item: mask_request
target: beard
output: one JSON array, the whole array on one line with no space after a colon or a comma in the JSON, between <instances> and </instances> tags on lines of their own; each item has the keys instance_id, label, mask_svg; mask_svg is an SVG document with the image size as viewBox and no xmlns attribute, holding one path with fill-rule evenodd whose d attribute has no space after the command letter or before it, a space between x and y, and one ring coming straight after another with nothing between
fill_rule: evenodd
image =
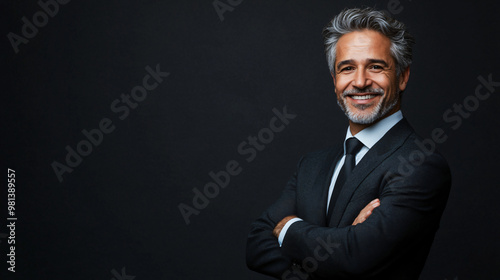
<instances>
[{"instance_id":1,"label":"beard","mask_svg":"<svg viewBox=\"0 0 500 280\"><path fill-rule=\"evenodd\" d=\"M355 89L347 90L342 93L342 98L337 99L337 103L342 110L350 121L354 123L361 124L371 124L375 122L383 117L389 112L398 104L400 97L400 93L399 88L393 100L384 100L388 96L383 96L379 102L375 105L371 104L358 104L352 105L358 110L356 111L351 110L347 103L347 99L349 94L358 93L366 93L385 94L384 90L380 88L368 88L364 89ZM367 108L376 107L370 112L364 112Z\"/></svg>"}]
</instances>

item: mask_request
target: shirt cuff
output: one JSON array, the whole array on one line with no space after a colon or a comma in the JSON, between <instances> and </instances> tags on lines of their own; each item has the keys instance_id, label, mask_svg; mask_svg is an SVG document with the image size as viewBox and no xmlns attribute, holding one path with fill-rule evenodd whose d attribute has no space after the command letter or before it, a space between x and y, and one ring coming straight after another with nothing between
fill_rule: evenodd
<instances>
[{"instance_id":1,"label":"shirt cuff","mask_svg":"<svg viewBox=\"0 0 500 280\"><path fill-rule=\"evenodd\" d=\"M280 247L282 246L283 240L285 236L286 232L290 226L294 223L298 221L303 221L302 219L298 218L293 218L289 220L282 229L279 235L278 240Z\"/></svg>"}]
</instances>

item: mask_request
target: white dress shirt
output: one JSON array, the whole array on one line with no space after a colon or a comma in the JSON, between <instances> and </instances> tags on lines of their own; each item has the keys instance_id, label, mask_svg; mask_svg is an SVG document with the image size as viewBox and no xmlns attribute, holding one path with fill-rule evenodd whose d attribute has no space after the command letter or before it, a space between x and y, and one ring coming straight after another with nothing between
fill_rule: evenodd
<instances>
[{"instance_id":1,"label":"white dress shirt","mask_svg":"<svg viewBox=\"0 0 500 280\"><path fill-rule=\"evenodd\" d=\"M344 142L344 154L341 159L337 162L329 188L326 211L328 212L329 205L331 196L338 176L345 159L345 140L351 137L357 138L364 145L356 155L355 158L356 166L364 156L386 133L403 118L402 112L400 110L395 113L379 121L375 124L360 131L354 137L351 133L349 125ZM285 224L279 235L278 241L281 246L287 230L295 222L303 220L299 218L293 218Z\"/></svg>"}]
</instances>

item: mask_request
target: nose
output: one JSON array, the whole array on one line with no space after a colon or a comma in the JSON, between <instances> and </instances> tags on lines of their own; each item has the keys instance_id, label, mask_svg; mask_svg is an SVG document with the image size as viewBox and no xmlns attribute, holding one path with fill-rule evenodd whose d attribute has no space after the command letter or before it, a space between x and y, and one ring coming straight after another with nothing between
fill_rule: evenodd
<instances>
[{"instance_id":1,"label":"nose","mask_svg":"<svg viewBox=\"0 0 500 280\"><path fill-rule=\"evenodd\" d=\"M371 86L372 82L368 75L367 74L363 69L358 69L355 74L353 78L352 85L357 88L360 89L367 88L365 87Z\"/></svg>"}]
</instances>

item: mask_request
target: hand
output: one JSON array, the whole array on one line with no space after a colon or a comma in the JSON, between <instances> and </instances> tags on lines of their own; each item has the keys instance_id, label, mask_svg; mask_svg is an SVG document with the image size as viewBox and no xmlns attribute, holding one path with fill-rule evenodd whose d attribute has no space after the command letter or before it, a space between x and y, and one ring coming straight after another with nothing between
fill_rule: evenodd
<instances>
[{"instance_id":1,"label":"hand","mask_svg":"<svg viewBox=\"0 0 500 280\"><path fill-rule=\"evenodd\" d=\"M282 219L275 227L273 231L273 235L277 238L278 238L281 231L287 222L292 219L298 217L295 215L291 215Z\"/></svg>"},{"instance_id":2,"label":"hand","mask_svg":"<svg viewBox=\"0 0 500 280\"><path fill-rule=\"evenodd\" d=\"M377 198L370 202L366 207L361 210L359 214L354 221L352 225L356 225L360 223L362 223L371 215L373 210L377 207L380 206L380 200Z\"/></svg>"}]
</instances>

